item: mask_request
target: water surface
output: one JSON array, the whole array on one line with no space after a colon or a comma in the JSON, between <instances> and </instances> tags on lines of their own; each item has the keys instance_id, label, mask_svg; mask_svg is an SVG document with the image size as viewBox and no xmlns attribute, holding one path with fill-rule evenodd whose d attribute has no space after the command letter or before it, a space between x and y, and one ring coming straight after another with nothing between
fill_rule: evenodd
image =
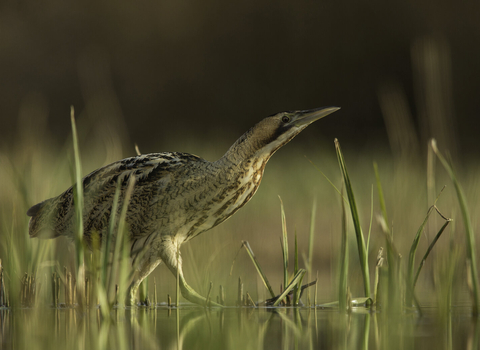
<instances>
[{"instance_id":1,"label":"water surface","mask_svg":"<svg viewBox=\"0 0 480 350\"><path fill-rule=\"evenodd\" d=\"M471 317L471 310L467 307L457 307L443 314L434 308L422 308L422 315L415 311L396 314L370 311L360 308L348 313L342 313L335 309L305 308L239 308L207 309L195 306L183 306L177 308L159 307L155 308L117 309L103 316L99 309L90 309L83 312L77 309L59 308L0 310L1 322L1 343L3 349L49 349L53 347L72 349L245 349L477 349L480 331L477 319Z\"/></svg>"}]
</instances>

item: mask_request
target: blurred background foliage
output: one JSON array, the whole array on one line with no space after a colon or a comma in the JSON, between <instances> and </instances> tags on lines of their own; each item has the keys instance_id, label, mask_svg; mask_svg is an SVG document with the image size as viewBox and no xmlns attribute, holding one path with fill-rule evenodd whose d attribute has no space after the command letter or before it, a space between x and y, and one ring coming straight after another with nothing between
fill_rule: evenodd
<instances>
[{"instance_id":1,"label":"blurred background foliage","mask_svg":"<svg viewBox=\"0 0 480 350\"><path fill-rule=\"evenodd\" d=\"M430 136L442 137L435 127L435 118L447 118L449 134L462 136L455 147L467 155L480 150L476 138L480 108L477 96L480 86L480 21L480 4L469 1L273 1L261 0L236 2L168 0L120 1L6 1L0 4L0 134L2 142L12 140L20 115L36 113L35 118L43 118L54 139L63 140L69 131L68 109L74 104L79 118L107 122L126 143L129 154L133 154L132 142L137 142L143 152L163 151L170 146L171 139L192 137L230 144L249 127L263 117L282 110L305 109L328 105L340 105L343 110L326 120L309 136L354 143L358 149L385 146L389 124L382 120L382 101L394 92L405 103L403 112L408 114L415 140L423 145ZM437 77L428 96L424 72ZM439 98L448 103L438 110L429 106L431 98Z\"/></svg>"}]
</instances>

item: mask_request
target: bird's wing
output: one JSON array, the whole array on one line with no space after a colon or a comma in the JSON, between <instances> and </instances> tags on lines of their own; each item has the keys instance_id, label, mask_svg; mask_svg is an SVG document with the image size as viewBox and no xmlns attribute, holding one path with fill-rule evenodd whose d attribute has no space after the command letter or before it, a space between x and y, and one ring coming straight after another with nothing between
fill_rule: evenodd
<instances>
[{"instance_id":1,"label":"bird's wing","mask_svg":"<svg viewBox=\"0 0 480 350\"><path fill-rule=\"evenodd\" d=\"M123 202L126 190L131 178L135 177L135 184L127 215L127 221L139 230L143 220L151 219L145 216L153 203L158 200L159 193L170 187L173 179L182 173L181 168L186 164L192 161L205 161L198 157L190 154L176 153L154 153L124 159L97 170L83 178L84 190L84 220L86 229L101 231L107 226L113 204L113 200L117 187L120 186L119 211ZM140 232L130 232L134 236L146 233Z\"/></svg>"},{"instance_id":2,"label":"bird's wing","mask_svg":"<svg viewBox=\"0 0 480 350\"><path fill-rule=\"evenodd\" d=\"M84 194L84 206L83 213L85 234L96 231L100 233L104 232L108 226L114 198L117 187L120 186L120 191L119 203L123 203L125 192L131 178L135 176L135 185L131 202L142 205L147 204L153 198L155 188L168 186L174 174L178 173L180 168L187 163L194 161L201 162L205 160L191 154L171 152L147 154L128 158L110 164L94 171L82 179ZM74 201L74 185L57 197L47 200L32 207L27 214L32 217L30 224L30 235L41 237L40 231L50 231L49 236L71 235L75 216Z\"/></svg>"}]
</instances>

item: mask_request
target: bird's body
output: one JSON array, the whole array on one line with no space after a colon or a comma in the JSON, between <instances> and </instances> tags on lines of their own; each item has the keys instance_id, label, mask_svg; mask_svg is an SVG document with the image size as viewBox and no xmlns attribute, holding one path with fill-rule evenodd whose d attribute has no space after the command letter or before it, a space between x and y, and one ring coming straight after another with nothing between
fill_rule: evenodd
<instances>
[{"instance_id":1,"label":"bird's body","mask_svg":"<svg viewBox=\"0 0 480 350\"><path fill-rule=\"evenodd\" d=\"M120 160L97 170L83 178L84 200L83 217L84 239L91 248L94 232L104 241L109 229L111 213L116 189L120 188L119 204L123 203L128 184L134 179L134 188L128 205L125 219L131 244L131 255L134 261L139 257L137 270L130 288L129 303L133 303L136 291L141 282L162 260L176 276L179 268L182 294L189 300L196 303L204 303L206 299L199 295L185 282L181 268L181 261L175 256L181 244L226 220L251 199L260 184L266 163L274 152L289 141L313 121L333 112L339 108L327 108L309 111L283 112L263 120L237 140L221 159L213 162L185 153L172 152L147 154ZM29 209L27 215L31 216L29 231L31 237L50 238L61 236L74 237L75 218L73 186L59 196L40 203ZM121 205L118 205L116 219L120 216Z\"/></svg>"}]
</instances>

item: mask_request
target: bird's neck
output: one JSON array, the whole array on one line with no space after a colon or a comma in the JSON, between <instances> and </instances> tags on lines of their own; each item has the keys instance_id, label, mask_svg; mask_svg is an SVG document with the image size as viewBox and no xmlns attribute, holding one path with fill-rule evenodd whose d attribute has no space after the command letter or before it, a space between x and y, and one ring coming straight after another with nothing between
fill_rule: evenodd
<instances>
[{"instance_id":1,"label":"bird's neck","mask_svg":"<svg viewBox=\"0 0 480 350\"><path fill-rule=\"evenodd\" d=\"M240 137L217 162L220 166L231 168L236 168L244 166L260 160L266 162L276 150L270 147L260 140L255 133L255 128L252 128Z\"/></svg>"}]
</instances>

